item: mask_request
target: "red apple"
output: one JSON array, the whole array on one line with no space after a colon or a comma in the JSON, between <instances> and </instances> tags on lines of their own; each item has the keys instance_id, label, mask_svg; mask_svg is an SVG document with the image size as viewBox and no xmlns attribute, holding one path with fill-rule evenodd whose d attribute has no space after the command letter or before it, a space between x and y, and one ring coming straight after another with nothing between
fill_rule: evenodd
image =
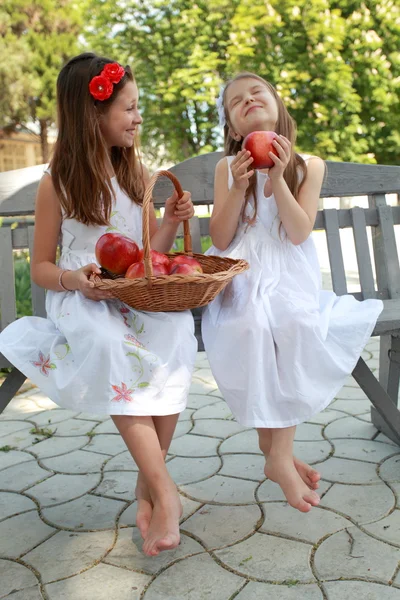
<instances>
[{"instance_id":1,"label":"red apple","mask_svg":"<svg viewBox=\"0 0 400 600\"><path fill-rule=\"evenodd\" d=\"M152 264L165 264L163 265L169 266L170 262L169 257L164 254L157 251L151 249L150 252L151 257L152 261ZM140 249L139 252L138 261L142 261L144 258L144 249Z\"/></svg>"},{"instance_id":2,"label":"red apple","mask_svg":"<svg viewBox=\"0 0 400 600\"><path fill-rule=\"evenodd\" d=\"M274 131L255 131L248 134L245 138L243 142L242 148L249 151L254 161L250 164L250 169L261 169L273 167L274 163L272 159L269 155L269 151L278 156L278 153L272 143L278 136Z\"/></svg>"},{"instance_id":3,"label":"red apple","mask_svg":"<svg viewBox=\"0 0 400 600\"><path fill-rule=\"evenodd\" d=\"M95 248L95 254L98 261L101 266L110 272L116 274L124 274L130 265L138 260L139 249L136 243L127 237L117 233L104 233L97 241Z\"/></svg>"},{"instance_id":4,"label":"red apple","mask_svg":"<svg viewBox=\"0 0 400 600\"><path fill-rule=\"evenodd\" d=\"M176 264L186 264L191 266L196 272L203 273L203 270L200 263L193 257L185 255L179 255L175 257L174 257L170 265L170 273L172 273L172 269L174 269Z\"/></svg>"},{"instance_id":5,"label":"red apple","mask_svg":"<svg viewBox=\"0 0 400 600\"><path fill-rule=\"evenodd\" d=\"M145 277L144 261L142 261L133 264L129 267L125 275L126 278L132 279L137 278L141 278ZM153 276L167 275L169 274L169 270L167 266L163 264L155 263L153 266Z\"/></svg>"},{"instance_id":6,"label":"red apple","mask_svg":"<svg viewBox=\"0 0 400 600\"><path fill-rule=\"evenodd\" d=\"M197 275L199 272L195 266L183 263L179 264L180 263L175 263L172 267L170 271L170 274L178 274L193 275Z\"/></svg>"}]
</instances>

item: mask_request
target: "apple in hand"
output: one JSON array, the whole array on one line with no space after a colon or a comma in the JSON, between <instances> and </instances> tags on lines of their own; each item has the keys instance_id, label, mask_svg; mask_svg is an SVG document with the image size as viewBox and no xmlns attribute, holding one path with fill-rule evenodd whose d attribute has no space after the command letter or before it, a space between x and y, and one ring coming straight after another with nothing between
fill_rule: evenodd
<instances>
[{"instance_id":1,"label":"apple in hand","mask_svg":"<svg viewBox=\"0 0 400 600\"><path fill-rule=\"evenodd\" d=\"M96 259L103 268L114 274L124 274L130 265L138 260L139 249L136 243L127 237L117 233L104 233L97 241L95 248Z\"/></svg>"},{"instance_id":2,"label":"apple in hand","mask_svg":"<svg viewBox=\"0 0 400 600\"><path fill-rule=\"evenodd\" d=\"M150 253L150 254L153 266L155 264L162 264L168 266L169 266L170 262L170 259L164 254L159 252L152 249L151 248ZM139 255L137 260L140 261L144 260L144 249L140 249L142 250L139 250Z\"/></svg>"},{"instance_id":3,"label":"apple in hand","mask_svg":"<svg viewBox=\"0 0 400 600\"><path fill-rule=\"evenodd\" d=\"M170 264L170 273L177 271L173 271L176 265L186 264L192 267L194 271L200 273L204 273L200 263L193 257L185 255L179 255L174 258Z\"/></svg>"},{"instance_id":4,"label":"apple in hand","mask_svg":"<svg viewBox=\"0 0 400 600\"><path fill-rule=\"evenodd\" d=\"M269 155L269 151L278 156L278 152L272 143L278 136L274 131L255 131L248 134L243 141L242 148L249 151L253 159L253 161L250 166L251 169L261 169L273 167L274 163L272 159Z\"/></svg>"}]
</instances>

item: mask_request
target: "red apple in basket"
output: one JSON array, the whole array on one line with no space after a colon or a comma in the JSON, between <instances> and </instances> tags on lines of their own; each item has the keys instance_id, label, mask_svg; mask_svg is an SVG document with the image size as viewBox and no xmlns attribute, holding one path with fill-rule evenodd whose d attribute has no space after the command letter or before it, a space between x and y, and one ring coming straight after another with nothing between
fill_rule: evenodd
<instances>
[{"instance_id":1,"label":"red apple in basket","mask_svg":"<svg viewBox=\"0 0 400 600\"><path fill-rule=\"evenodd\" d=\"M170 271L170 275L177 274L193 275L197 275L199 272L197 268L193 265L192 265L185 263L175 263L172 267Z\"/></svg>"},{"instance_id":2,"label":"red apple in basket","mask_svg":"<svg viewBox=\"0 0 400 600\"><path fill-rule=\"evenodd\" d=\"M133 264L129 267L125 275L125 278L132 279L145 277L144 261L142 261ZM155 263L153 266L153 276L168 275L169 273L168 267L166 265Z\"/></svg>"},{"instance_id":3,"label":"red apple in basket","mask_svg":"<svg viewBox=\"0 0 400 600\"><path fill-rule=\"evenodd\" d=\"M104 233L97 241L95 248L95 255L100 265L105 269L114 274L124 274L130 265L138 260L139 249L137 244L132 240L127 237L117 233Z\"/></svg>"},{"instance_id":4,"label":"red apple in basket","mask_svg":"<svg viewBox=\"0 0 400 600\"><path fill-rule=\"evenodd\" d=\"M261 169L273 167L274 163L268 153L271 152L278 156L278 153L272 143L278 136L274 131L255 131L248 134L244 139L242 148L249 151L254 161L250 164L250 169Z\"/></svg>"},{"instance_id":5,"label":"red apple in basket","mask_svg":"<svg viewBox=\"0 0 400 600\"><path fill-rule=\"evenodd\" d=\"M202 267L198 260L193 257L185 255L179 255L174 258L170 264L170 272L171 274L176 272L176 265L187 265L191 266L194 271L199 273L203 273Z\"/></svg>"},{"instance_id":6,"label":"red apple in basket","mask_svg":"<svg viewBox=\"0 0 400 600\"><path fill-rule=\"evenodd\" d=\"M157 251L151 249L150 252L151 259L153 264L162 264L168 266L169 266L170 262L170 259L164 254ZM137 260L140 261L144 260L144 249L140 249L142 250L139 250L139 255Z\"/></svg>"}]
</instances>

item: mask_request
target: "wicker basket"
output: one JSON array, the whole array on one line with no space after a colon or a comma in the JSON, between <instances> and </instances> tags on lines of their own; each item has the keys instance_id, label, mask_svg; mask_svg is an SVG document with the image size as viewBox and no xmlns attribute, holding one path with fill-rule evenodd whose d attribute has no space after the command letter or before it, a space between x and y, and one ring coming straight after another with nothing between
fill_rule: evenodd
<instances>
[{"instance_id":1,"label":"wicker basket","mask_svg":"<svg viewBox=\"0 0 400 600\"><path fill-rule=\"evenodd\" d=\"M174 185L179 197L183 194L181 186L176 177L168 171L159 171L153 175L145 192L143 203L143 241L145 274L145 278L128 279L121 276L112 278L109 274L104 273L100 276L94 276L95 286L100 289L110 291L114 296L135 309L152 312L171 311L181 311L204 306L213 300L236 275L243 272L249 268L247 261L214 256L192 253L192 243L188 221L184 221L184 253L167 253L171 259L179 254L185 254L195 257L203 268L203 272L192 275L175 274L154 277L150 252L149 215L153 189L158 178L166 175Z\"/></svg>"}]
</instances>

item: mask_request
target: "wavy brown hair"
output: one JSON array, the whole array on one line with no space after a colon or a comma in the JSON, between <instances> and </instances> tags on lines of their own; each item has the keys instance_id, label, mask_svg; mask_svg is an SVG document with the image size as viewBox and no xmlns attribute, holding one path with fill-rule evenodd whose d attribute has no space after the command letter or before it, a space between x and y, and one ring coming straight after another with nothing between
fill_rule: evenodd
<instances>
[{"instance_id":1,"label":"wavy brown hair","mask_svg":"<svg viewBox=\"0 0 400 600\"><path fill-rule=\"evenodd\" d=\"M226 121L224 128L224 148L225 156L229 156L236 155L242 148L242 143L243 139L237 141L229 134L233 127L230 121L228 109L226 103L227 90L232 83L242 79L253 79L257 80L267 87L277 103L278 111L278 118L275 129L276 133L285 136L291 143L291 154L289 162L284 172L284 178L294 198L298 198L299 191L305 180L307 171L304 159L293 151L296 139L296 123L289 114L283 102L273 86L267 81L261 77L251 72L242 72L226 83L223 93L223 104L225 113ZM256 172L250 179L249 185L246 191L245 200L242 215L244 218L244 211L252 195L254 199L254 211L253 216L250 222L254 224L257 214Z\"/></svg>"},{"instance_id":2,"label":"wavy brown hair","mask_svg":"<svg viewBox=\"0 0 400 600\"><path fill-rule=\"evenodd\" d=\"M66 218L73 218L87 225L108 225L115 194L107 167L110 161L119 184L134 203L141 204L144 192L143 171L136 143L130 148L113 147L110 154L100 129L101 116L105 114L128 81L135 81L130 66L125 67L125 73L119 83L114 85L113 92L110 98L104 101L95 100L89 93L89 83L93 77L100 74L104 66L115 61L92 53L84 53L71 59L61 70L57 80L58 135L51 164L51 172L52 180Z\"/></svg>"}]
</instances>

